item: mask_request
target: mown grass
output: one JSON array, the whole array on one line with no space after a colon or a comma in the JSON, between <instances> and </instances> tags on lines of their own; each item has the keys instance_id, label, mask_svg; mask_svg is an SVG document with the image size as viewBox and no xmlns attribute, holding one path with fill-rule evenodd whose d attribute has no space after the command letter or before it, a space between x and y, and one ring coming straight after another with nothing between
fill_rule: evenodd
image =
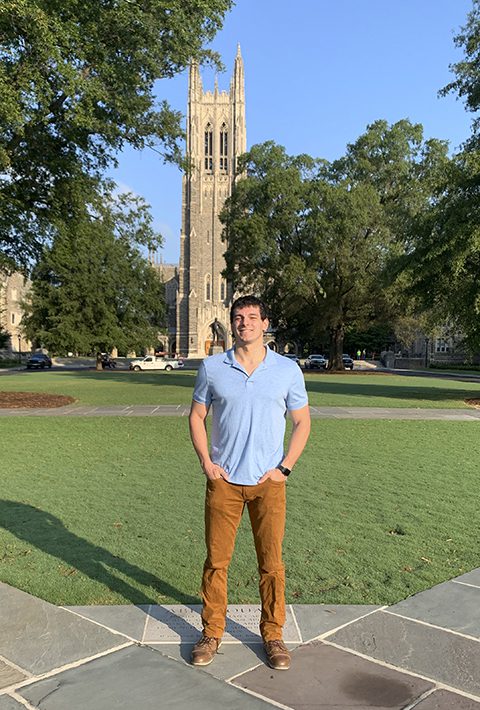
<instances>
[{"instance_id":1,"label":"mown grass","mask_svg":"<svg viewBox=\"0 0 480 710\"><path fill-rule=\"evenodd\" d=\"M203 528L204 480L189 441L185 418L12 418L0 419L2 447L0 457L0 580L57 604L176 603L197 602L204 555ZM477 422L315 420L309 445L288 483L288 516L285 550L288 601L302 603L365 603L388 604L480 565L480 515L478 506L480 442ZM240 530L230 576L230 603L258 602L256 562L246 515Z\"/></svg>"},{"instance_id":2,"label":"mown grass","mask_svg":"<svg viewBox=\"0 0 480 710\"><path fill-rule=\"evenodd\" d=\"M190 403L196 373L192 371L177 372L137 373L125 371L101 372L83 371L26 372L0 376L0 390L11 390L46 392L73 396L83 405L186 404ZM468 398L480 398L480 381L470 381L466 379L437 378L373 374L352 374L332 375L320 373L306 373L306 380L310 403L314 406L342 406L445 408L465 407L464 400Z\"/></svg>"}]
</instances>

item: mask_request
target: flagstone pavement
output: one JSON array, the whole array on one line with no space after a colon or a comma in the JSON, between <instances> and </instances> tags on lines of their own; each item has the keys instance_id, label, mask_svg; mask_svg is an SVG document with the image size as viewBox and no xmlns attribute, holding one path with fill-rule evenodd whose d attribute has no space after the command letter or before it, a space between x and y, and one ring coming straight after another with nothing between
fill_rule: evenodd
<instances>
[{"instance_id":1,"label":"flagstone pavement","mask_svg":"<svg viewBox=\"0 0 480 710\"><path fill-rule=\"evenodd\" d=\"M246 710L275 707L299 710L388 710L480 710L480 568L388 607L369 606L289 605L284 639L292 650L292 666L288 672L273 671L267 665L258 631L259 608L255 606L228 606L227 627L222 646L211 666L200 669L188 665L189 653L200 629L199 606L117 606L57 607L0 582L0 710L176 710L228 708Z\"/></svg>"}]
</instances>

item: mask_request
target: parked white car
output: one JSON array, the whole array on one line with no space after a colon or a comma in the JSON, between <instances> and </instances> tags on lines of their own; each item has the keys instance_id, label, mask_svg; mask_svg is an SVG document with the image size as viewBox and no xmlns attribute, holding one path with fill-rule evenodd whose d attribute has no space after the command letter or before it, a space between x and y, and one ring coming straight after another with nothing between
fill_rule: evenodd
<instances>
[{"instance_id":1,"label":"parked white car","mask_svg":"<svg viewBox=\"0 0 480 710\"><path fill-rule=\"evenodd\" d=\"M172 358L164 356L152 356L148 355L142 359L133 360L130 364L129 369L134 371L151 370L165 370L170 371L170 370L182 368L184 364L183 360L178 358Z\"/></svg>"}]
</instances>

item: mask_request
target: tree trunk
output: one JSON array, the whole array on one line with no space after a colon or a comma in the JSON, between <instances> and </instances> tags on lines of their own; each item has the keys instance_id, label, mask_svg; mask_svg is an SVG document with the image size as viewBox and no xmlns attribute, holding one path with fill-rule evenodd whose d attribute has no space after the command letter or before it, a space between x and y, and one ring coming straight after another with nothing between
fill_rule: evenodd
<instances>
[{"instance_id":1,"label":"tree trunk","mask_svg":"<svg viewBox=\"0 0 480 710\"><path fill-rule=\"evenodd\" d=\"M103 370L102 363L102 356L100 352L97 352L96 359L96 369L97 371L101 371Z\"/></svg>"},{"instance_id":2,"label":"tree trunk","mask_svg":"<svg viewBox=\"0 0 480 710\"><path fill-rule=\"evenodd\" d=\"M343 352L344 330L343 324L338 324L330 329L330 348L328 370L333 371L344 370L343 360L342 356Z\"/></svg>"}]
</instances>

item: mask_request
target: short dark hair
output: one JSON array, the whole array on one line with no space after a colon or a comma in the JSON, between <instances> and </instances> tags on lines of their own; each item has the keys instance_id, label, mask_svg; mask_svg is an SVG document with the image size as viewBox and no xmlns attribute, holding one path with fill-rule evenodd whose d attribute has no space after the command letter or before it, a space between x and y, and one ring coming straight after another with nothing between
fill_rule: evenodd
<instances>
[{"instance_id":1,"label":"short dark hair","mask_svg":"<svg viewBox=\"0 0 480 710\"><path fill-rule=\"evenodd\" d=\"M233 323L234 312L235 310L244 308L250 306L254 306L258 307L260 311L260 315L262 320L268 319L270 318L268 306L259 298L253 295L248 295L237 298L233 303L230 310L230 322Z\"/></svg>"}]
</instances>

